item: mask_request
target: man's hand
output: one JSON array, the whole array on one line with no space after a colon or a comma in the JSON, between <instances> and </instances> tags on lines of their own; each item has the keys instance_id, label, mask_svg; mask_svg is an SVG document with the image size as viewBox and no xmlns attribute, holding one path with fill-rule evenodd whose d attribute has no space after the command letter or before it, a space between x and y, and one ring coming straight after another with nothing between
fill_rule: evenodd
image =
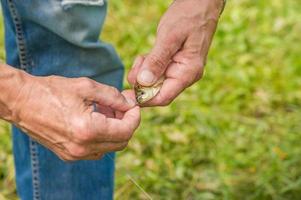
<instances>
[{"instance_id":1,"label":"man's hand","mask_svg":"<svg viewBox=\"0 0 301 200\"><path fill-rule=\"evenodd\" d=\"M145 104L145 106L162 106L167 105L173 101L183 90L199 80L202 76L205 63L208 52L218 21L221 10L223 6L223 0L175 0L163 17L162 17L158 27L155 45L149 54L145 56L139 56L134 63L133 67L128 76L128 81L132 84L138 83L144 86L152 86L162 75L166 78L158 95L154 98Z\"/></svg>"},{"instance_id":2,"label":"man's hand","mask_svg":"<svg viewBox=\"0 0 301 200\"><path fill-rule=\"evenodd\" d=\"M140 112L139 107L135 105L134 101L128 100L134 98L132 93L123 95L115 88L101 84L86 78L65 78L56 76L44 77L36 77L23 73L22 81L23 85L19 91L14 97L8 107L12 114L8 120L14 123L23 130L31 137L51 150L58 155L61 159L69 161L80 160L100 159L103 154L107 152L116 151L124 149L140 121Z\"/></svg>"}]
</instances>

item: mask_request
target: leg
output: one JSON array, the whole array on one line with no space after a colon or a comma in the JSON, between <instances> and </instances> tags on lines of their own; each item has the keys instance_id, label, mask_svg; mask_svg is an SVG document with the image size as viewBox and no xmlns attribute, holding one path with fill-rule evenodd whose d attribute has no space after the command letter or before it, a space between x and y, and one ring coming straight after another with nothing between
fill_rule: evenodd
<instances>
[{"instance_id":1,"label":"leg","mask_svg":"<svg viewBox=\"0 0 301 200\"><path fill-rule=\"evenodd\" d=\"M106 3L101 0L88 0L82 1L62 0L58 1L46 0L2 0L3 13L5 18L7 62L11 65L25 70L29 73L40 76L57 75L72 77L79 77L83 76L92 78L97 81L122 89L123 67L117 55L111 46L98 40L99 35L106 12ZM14 152L16 171L17 188L21 199L75 199L113 199L114 159L114 153L98 161L82 161L71 163L65 163L50 151L32 140L20 130L14 126L13 131Z\"/></svg>"}]
</instances>

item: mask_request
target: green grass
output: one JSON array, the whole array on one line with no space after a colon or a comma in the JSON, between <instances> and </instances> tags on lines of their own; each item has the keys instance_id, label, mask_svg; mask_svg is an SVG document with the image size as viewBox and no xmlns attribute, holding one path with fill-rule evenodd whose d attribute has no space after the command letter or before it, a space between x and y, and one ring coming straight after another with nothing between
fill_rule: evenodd
<instances>
[{"instance_id":1,"label":"green grass","mask_svg":"<svg viewBox=\"0 0 301 200\"><path fill-rule=\"evenodd\" d=\"M128 174L154 199L222 199L237 200L244 199L283 200L287 199L296 200L301 199L301 52L301 3L297 0L268 0L264 1L256 0L229 1L221 21L209 55L205 76L203 80L188 89L170 106L163 108L144 109L141 126L125 151L118 154L116 178L116 199L148 199L129 179ZM123 1L111 0L108 19L102 39L115 44L128 70L135 56L149 51L155 39L156 23L171 1L151 0L133 0ZM8 126L2 123L0 130L0 198L14 199L15 194L10 139Z\"/></svg>"}]
</instances>

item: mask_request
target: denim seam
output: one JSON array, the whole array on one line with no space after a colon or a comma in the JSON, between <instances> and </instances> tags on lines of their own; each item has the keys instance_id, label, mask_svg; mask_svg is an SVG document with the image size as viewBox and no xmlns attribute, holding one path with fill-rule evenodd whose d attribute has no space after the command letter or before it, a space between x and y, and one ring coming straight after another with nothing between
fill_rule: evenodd
<instances>
[{"instance_id":1,"label":"denim seam","mask_svg":"<svg viewBox=\"0 0 301 200\"><path fill-rule=\"evenodd\" d=\"M40 200L40 187L39 172L39 168L38 151L38 146L36 142L31 139L30 140L30 149L31 159L32 175L33 193L33 200Z\"/></svg>"},{"instance_id":2,"label":"denim seam","mask_svg":"<svg viewBox=\"0 0 301 200\"><path fill-rule=\"evenodd\" d=\"M30 57L27 50L25 39L25 35L23 30L22 23L21 19L13 1L14 0L7 0L8 5L11 16L13 21L16 34L16 41L19 53L20 67L22 70L29 71L29 67L30 65L29 63ZM30 138L29 139L29 145L31 162L32 178L33 196L33 200L40 200L40 189L39 170L38 149L37 143L35 142ZM30 63L33 65L33 62Z\"/></svg>"},{"instance_id":3,"label":"denim seam","mask_svg":"<svg viewBox=\"0 0 301 200\"><path fill-rule=\"evenodd\" d=\"M17 39L16 41L18 48L19 52L20 68L23 70L27 71L29 70L28 53L24 37L24 33L21 20L16 8L15 7L13 0L7 0L9 9L11 14L14 25L15 30Z\"/></svg>"}]
</instances>

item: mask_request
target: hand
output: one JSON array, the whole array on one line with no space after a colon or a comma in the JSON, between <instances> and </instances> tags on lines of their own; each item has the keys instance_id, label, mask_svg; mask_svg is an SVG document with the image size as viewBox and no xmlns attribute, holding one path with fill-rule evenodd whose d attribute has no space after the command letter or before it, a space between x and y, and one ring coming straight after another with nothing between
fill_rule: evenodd
<instances>
[{"instance_id":1,"label":"hand","mask_svg":"<svg viewBox=\"0 0 301 200\"><path fill-rule=\"evenodd\" d=\"M166 78L160 91L157 96L145 104L145 106L162 106L167 105L173 101L183 90L199 80L202 76L207 55L213 36L215 32L219 17L223 4L223 0L175 0L163 17L161 19L158 27L155 45L149 54L145 56L139 56L134 63L133 67L128 76L128 81L132 84L138 83L144 86L152 86L163 74Z\"/></svg>"},{"instance_id":2,"label":"hand","mask_svg":"<svg viewBox=\"0 0 301 200\"><path fill-rule=\"evenodd\" d=\"M24 84L18 95L16 102L12 108L13 112L12 121L23 130L31 137L55 153L62 159L67 161L100 159L104 153L108 152L121 150L125 148L133 133L140 123L140 112L139 107L134 105L133 94L128 94L122 95L116 88L101 84L86 78L65 78L56 76L44 77L35 77L27 75L28 77L24 78Z\"/></svg>"}]
</instances>

